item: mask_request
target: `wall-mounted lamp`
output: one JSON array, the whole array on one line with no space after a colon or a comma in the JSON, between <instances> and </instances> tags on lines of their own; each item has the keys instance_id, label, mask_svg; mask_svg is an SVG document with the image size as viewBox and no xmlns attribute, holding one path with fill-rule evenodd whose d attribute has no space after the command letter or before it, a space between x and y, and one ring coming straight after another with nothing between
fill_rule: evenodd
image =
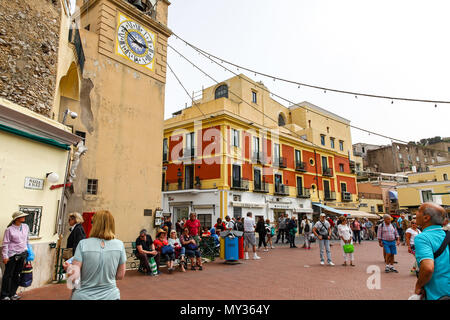
<instances>
[{"instance_id":1,"label":"wall-mounted lamp","mask_svg":"<svg viewBox=\"0 0 450 320\"><path fill-rule=\"evenodd\" d=\"M51 183L55 183L58 182L59 178L59 175L58 174L54 172L49 172L51 173L47 173L46 176L47 180Z\"/></svg>"},{"instance_id":2,"label":"wall-mounted lamp","mask_svg":"<svg viewBox=\"0 0 450 320\"><path fill-rule=\"evenodd\" d=\"M66 109L63 115L62 125L63 123L64 125L68 114L71 118L74 119L78 117L78 114L77 113L70 110L71 109Z\"/></svg>"}]
</instances>

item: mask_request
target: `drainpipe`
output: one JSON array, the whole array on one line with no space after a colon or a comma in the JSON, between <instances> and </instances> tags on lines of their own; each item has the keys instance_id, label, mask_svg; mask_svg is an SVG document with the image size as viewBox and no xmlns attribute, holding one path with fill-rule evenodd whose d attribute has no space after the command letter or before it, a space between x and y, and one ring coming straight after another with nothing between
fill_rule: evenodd
<instances>
[{"instance_id":1,"label":"drainpipe","mask_svg":"<svg viewBox=\"0 0 450 320\"><path fill-rule=\"evenodd\" d=\"M315 163L316 179L316 184L317 190L319 201L320 202L321 202L319 190L319 185L317 166L318 162L317 164L317 156L315 148L314 150L314 157Z\"/></svg>"}]
</instances>

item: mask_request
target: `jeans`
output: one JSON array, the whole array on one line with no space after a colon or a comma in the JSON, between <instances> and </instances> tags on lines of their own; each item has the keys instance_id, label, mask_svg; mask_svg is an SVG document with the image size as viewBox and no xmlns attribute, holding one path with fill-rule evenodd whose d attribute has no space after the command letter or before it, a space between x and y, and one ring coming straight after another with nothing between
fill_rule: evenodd
<instances>
[{"instance_id":1,"label":"jeans","mask_svg":"<svg viewBox=\"0 0 450 320\"><path fill-rule=\"evenodd\" d=\"M360 230L353 230L353 234L354 233L353 239L356 244L357 241L360 245L361 242L361 239Z\"/></svg>"},{"instance_id":2,"label":"jeans","mask_svg":"<svg viewBox=\"0 0 450 320\"><path fill-rule=\"evenodd\" d=\"M328 264L330 262L332 262L331 257L330 245L330 241L328 240L319 240L320 252L320 257L321 261L324 261L324 254L323 256L324 247L326 248L327 260Z\"/></svg>"},{"instance_id":3,"label":"jeans","mask_svg":"<svg viewBox=\"0 0 450 320\"><path fill-rule=\"evenodd\" d=\"M20 273L21 273L25 263L25 260L27 256L26 250L24 253L15 255L9 258L9 260L5 266L1 289L1 298L10 297L14 296L19 286L20 277Z\"/></svg>"},{"instance_id":4,"label":"jeans","mask_svg":"<svg viewBox=\"0 0 450 320\"><path fill-rule=\"evenodd\" d=\"M289 231L288 234L288 240L290 244L291 247L294 247L295 245L295 235L294 233Z\"/></svg>"},{"instance_id":5,"label":"jeans","mask_svg":"<svg viewBox=\"0 0 450 320\"><path fill-rule=\"evenodd\" d=\"M281 242L284 243L284 239L285 235L285 233L287 238L286 229L279 229L276 242L277 244L281 236Z\"/></svg>"},{"instance_id":6,"label":"jeans","mask_svg":"<svg viewBox=\"0 0 450 320\"><path fill-rule=\"evenodd\" d=\"M402 228L398 228L400 229L397 229L399 235L400 241L401 242L405 241L404 240L404 233Z\"/></svg>"}]
</instances>

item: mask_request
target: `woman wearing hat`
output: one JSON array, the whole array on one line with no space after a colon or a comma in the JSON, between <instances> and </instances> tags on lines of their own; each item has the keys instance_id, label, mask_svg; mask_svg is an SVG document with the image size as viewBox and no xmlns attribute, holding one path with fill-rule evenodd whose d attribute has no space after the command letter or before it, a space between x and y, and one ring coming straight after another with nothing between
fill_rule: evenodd
<instances>
[{"instance_id":1,"label":"woman wearing hat","mask_svg":"<svg viewBox=\"0 0 450 320\"><path fill-rule=\"evenodd\" d=\"M27 257L27 249L29 229L28 225L23 222L25 222L25 218L28 214L20 212L15 212L12 216L13 219L5 231L3 241L2 252L3 262L5 266L1 290L1 300L17 300L21 298L16 294L19 284L20 276Z\"/></svg>"},{"instance_id":2,"label":"woman wearing hat","mask_svg":"<svg viewBox=\"0 0 450 320\"><path fill-rule=\"evenodd\" d=\"M161 257L164 257L167 262L168 270L171 274L173 270L173 266L175 258L175 251L169 244L167 238L167 232L164 230L159 230L156 236L156 238L154 242L156 250L160 253Z\"/></svg>"}]
</instances>

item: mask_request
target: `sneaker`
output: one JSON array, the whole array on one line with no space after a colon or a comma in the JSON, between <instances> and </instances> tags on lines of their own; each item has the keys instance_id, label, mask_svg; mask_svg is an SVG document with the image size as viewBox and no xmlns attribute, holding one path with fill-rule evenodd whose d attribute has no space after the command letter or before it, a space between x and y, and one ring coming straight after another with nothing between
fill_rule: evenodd
<instances>
[{"instance_id":1,"label":"sneaker","mask_svg":"<svg viewBox=\"0 0 450 320\"><path fill-rule=\"evenodd\" d=\"M330 261L329 263L328 261L328 265L332 266L336 266L335 265L334 263Z\"/></svg>"},{"instance_id":2,"label":"sneaker","mask_svg":"<svg viewBox=\"0 0 450 320\"><path fill-rule=\"evenodd\" d=\"M200 270L203 270L202 266L200 266L199 265L198 270L202 271Z\"/></svg>"},{"instance_id":3,"label":"sneaker","mask_svg":"<svg viewBox=\"0 0 450 320\"><path fill-rule=\"evenodd\" d=\"M390 270L390 272L398 273L398 271L393 267L391 267Z\"/></svg>"},{"instance_id":4,"label":"sneaker","mask_svg":"<svg viewBox=\"0 0 450 320\"><path fill-rule=\"evenodd\" d=\"M12 300L8 297L5 297L0 300L6 301L7 300Z\"/></svg>"},{"instance_id":5,"label":"sneaker","mask_svg":"<svg viewBox=\"0 0 450 320\"><path fill-rule=\"evenodd\" d=\"M271 248L272 249L276 248L272 245Z\"/></svg>"},{"instance_id":6,"label":"sneaker","mask_svg":"<svg viewBox=\"0 0 450 320\"><path fill-rule=\"evenodd\" d=\"M321 261L320 264L323 265L325 264L324 261Z\"/></svg>"},{"instance_id":7,"label":"sneaker","mask_svg":"<svg viewBox=\"0 0 450 320\"><path fill-rule=\"evenodd\" d=\"M269 251L266 247L266 249L264 249L264 252L268 252Z\"/></svg>"},{"instance_id":8,"label":"sneaker","mask_svg":"<svg viewBox=\"0 0 450 320\"><path fill-rule=\"evenodd\" d=\"M388 267L385 268L385 273L387 273L391 272L391 269Z\"/></svg>"},{"instance_id":9,"label":"sneaker","mask_svg":"<svg viewBox=\"0 0 450 320\"><path fill-rule=\"evenodd\" d=\"M258 256L256 255L255 255L254 255L253 259L256 260L262 259Z\"/></svg>"},{"instance_id":10,"label":"sneaker","mask_svg":"<svg viewBox=\"0 0 450 320\"><path fill-rule=\"evenodd\" d=\"M244 259L247 260L249 259L248 253L246 253Z\"/></svg>"}]
</instances>

